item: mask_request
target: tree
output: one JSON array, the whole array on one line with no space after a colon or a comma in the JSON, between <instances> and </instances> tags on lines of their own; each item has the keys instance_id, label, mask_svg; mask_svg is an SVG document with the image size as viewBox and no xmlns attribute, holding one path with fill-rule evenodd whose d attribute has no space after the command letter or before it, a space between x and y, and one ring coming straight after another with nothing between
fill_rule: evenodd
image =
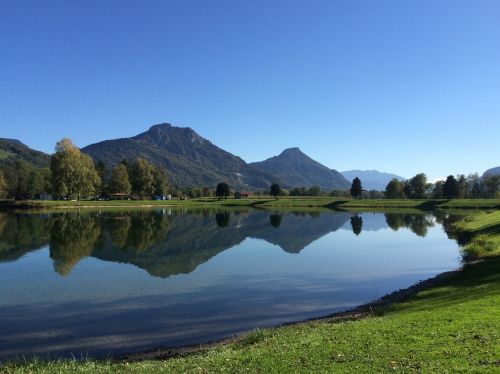
<instances>
[{"instance_id":1,"label":"tree","mask_svg":"<svg viewBox=\"0 0 500 374\"><path fill-rule=\"evenodd\" d=\"M229 186L226 182L222 182L218 184L216 188L216 195L219 199L220 201L222 198L226 199L230 192Z\"/></svg>"},{"instance_id":2,"label":"tree","mask_svg":"<svg viewBox=\"0 0 500 374\"><path fill-rule=\"evenodd\" d=\"M321 190L319 186L313 186L309 188L305 193L306 196L319 196L321 192Z\"/></svg>"},{"instance_id":3,"label":"tree","mask_svg":"<svg viewBox=\"0 0 500 374\"><path fill-rule=\"evenodd\" d=\"M432 197L438 199L443 197L443 188L444 182L442 181L436 181L434 184L432 191Z\"/></svg>"},{"instance_id":4,"label":"tree","mask_svg":"<svg viewBox=\"0 0 500 374\"><path fill-rule=\"evenodd\" d=\"M129 179L128 172L126 166L121 163L113 168L111 176L109 182L109 186L108 188L110 193L121 193L130 194L132 190L132 186Z\"/></svg>"},{"instance_id":5,"label":"tree","mask_svg":"<svg viewBox=\"0 0 500 374\"><path fill-rule=\"evenodd\" d=\"M142 158L137 158L131 166L130 171L129 177L132 187L132 193L139 196L142 200L146 196L151 196L153 193L153 168L148 161Z\"/></svg>"},{"instance_id":6,"label":"tree","mask_svg":"<svg viewBox=\"0 0 500 374\"><path fill-rule=\"evenodd\" d=\"M461 174L463 175L457 175L457 198L464 199L466 196L467 187L467 183L465 175Z\"/></svg>"},{"instance_id":7,"label":"tree","mask_svg":"<svg viewBox=\"0 0 500 374\"><path fill-rule=\"evenodd\" d=\"M210 188L206 186L202 187L201 196L206 197L212 197L213 193L213 190Z\"/></svg>"},{"instance_id":8,"label":"tree","mask_svg":"<svg viewBox=\"0 0 500 374\"><path fill-rule=\"evenodd\" d=\"M351 196L355 198L359 198L361 196L362 192L362 187L361 180L357 177L355 177L352 182L351 189L350 187L350 192Z\"/></svg>"},{"instance_id":9,"label":"tree","mask_svg":"<svg viewBox=\"0 0 500 374\"><path fill-rule=\"evenodd\" d=\"M105 192L105 185L106 185L105 181L106 171L106 167L103 161L99 159L99 161L95 163L95 165L96 171L99 176L101 182L97 188L96 192L100 194L104 194Z\"/></svg>"},{"instance_id":10,"label":"tree","mask_svg":"<svg viewBox=\"0 0 500 374\"><path fill-rule=\"evenodd\" d=\"M273 196L277 200L281 192L281 188L279 184L274 183L274 184L271 185L270 190L270 195Z\"/></svg>"},{"instance_id":11,"label":"tree","mask_svg":"<svg viewBox=\"0 0 500 374\"><path fill-rule=\"evenodd\" d=\"M412 191L406 196L413 198L421 199L426 197L427 183L427 178L425 174L423 173L419 173L409 180L407 184L409 186L409 190Z\"/></svg>"},{"instance_id":12,"label":"tree","mask_svg":"<svg viewBox=\"0 0 500 374\"><path fill-rule=\"evenodd\" d=\"M168 182L166 170L162 167L160 166L155 166L153 169L153 192L155 196L164 196L167 194L168 188Z\"/></svg>"},{"instance_id":13,"label":"tree","mask_svg":"<svg viewBox=\"0 0 500 374\"><path fill-rule=\"evenodd\" d=\"M101 181L94 164L92 160L89 156L84 154L74 145L70 139L64 138L56 144L55 154L51 158L52 185L55 194L61 196L73 196L79 199L94 194L97 187L100 185Z\"/></svg>"},{"instance_id":14,"label":"tree","mask_svg":"<svg viewBox=\"0 0 500 374\"><path fill-rule=\"evenodd\" d=\"M305 187L296 187L290 192L290 196L304 196L306 192L306 191Z\"/></svg>"},{"instance_id":15,"label":"tree","mask_svg":"<svg viewBox=\"0 0 500 374\"><path fill-rule=\"evenodd\" d=\"M453 199L457 197L458 195L458 185L457 181L454 176L450 175L451 176L448 176L444 184L443 183L442 192L443 196L449 199Z\"/></svg>"},{"instance_id":16,"label":"tree","mask_svg":"<svg viewBox=\"0 0 500 374\"><path fill-rule=\"evenodd\" d=\"M5 198L7 195L7 184L5 179L4 174L2 170L0 170L0 198Z\"/></svg>"},{"instance_id":17,"label":"tree","mask_svg":"<svg viewBox=\"0 0 500 374\"><path fill-rule=\"evenodd\" d=\"M478 174L476 173L472 174L471 172L466 178L466 197L469 198L478 198L480 194L480 179Z\"/></svg>"},{"instance_id":18,"label":"tree","mask_svg":"<svg viewBox=\"0 0 500 374\"><path fill-rule=\"evenodd\" d=\"M484 179L484 187L486 195L486 197L492 198L496 198L500 189L500 175L492 175L485 178Z\"/></svg>"},{"instance_id":19,"label":"tree","mask_svg":"<svg viewBox=\"0 0 500 374\"><path fill-rule=\"evenodd\" d=\"M391 199L404 198L404 187L402 182L395 178L393 178L387 185L386 187L385 194L386 197Z\"/></svg>"}]
</instances>

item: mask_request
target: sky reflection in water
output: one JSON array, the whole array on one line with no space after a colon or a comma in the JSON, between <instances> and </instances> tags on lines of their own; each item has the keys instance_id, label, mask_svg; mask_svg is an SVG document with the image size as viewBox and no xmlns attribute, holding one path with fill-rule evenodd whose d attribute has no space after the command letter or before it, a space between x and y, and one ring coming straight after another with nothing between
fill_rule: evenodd
<instances>
[{"instance_id":1,"label":"sky reflection in water","mask_svg":"<svg viewBox=\"0 0 500 374\"><path fill-rule=\"evenodd\" d=\"M343 310L459 266L460 260L457 243L449 239L443 229L455 217L444 214L363 213L333 212L271 212L259 210L193 210L122 211L57 213L40 215L0 213L0 358L35 354L55 356L84 355L98 356L152 348L160 345L169 346L205 342L249 329L309 318Z\"/></svg>"}]
</instances>

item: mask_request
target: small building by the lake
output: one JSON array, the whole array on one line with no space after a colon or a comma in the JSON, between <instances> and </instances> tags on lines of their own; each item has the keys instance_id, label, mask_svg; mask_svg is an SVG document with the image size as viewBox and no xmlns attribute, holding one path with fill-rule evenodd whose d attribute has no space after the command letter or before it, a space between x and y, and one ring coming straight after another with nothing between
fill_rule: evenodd
<instances>
[{"instance_id":1,"label":"small building by the lake","mask_svg":"<svg viewBox=\"0 0 500 374\"><path fill-rule=\"evenodd\" d=\"M248 199L250 195L250 193L245 191L236 191L234 194L234 198L237 199Z\"/></svg>"}]
</instances>

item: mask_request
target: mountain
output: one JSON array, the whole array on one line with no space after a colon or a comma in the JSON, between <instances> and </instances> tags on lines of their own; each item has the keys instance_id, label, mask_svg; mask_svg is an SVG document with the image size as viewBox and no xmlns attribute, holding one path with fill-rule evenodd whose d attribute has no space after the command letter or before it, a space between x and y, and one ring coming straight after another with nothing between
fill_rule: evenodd
<instances>
[{"instance_id":1,"label":"mountain","mask_svg":"<svg viewBox=\"0 0 500 374\"><path fill-rule=\"evenodd\" d=\"M287 188L300 187L310 187L316 185L326 190L337 189L346 189L350 187L350 183L337 171L329 168L312 159L301 151L298 147L294 148L285 149L281 154L259 162L249 164L263 171L277 176L282 182L283 186Z\"/></svg>"},{"instance_id":2,"label":"mountain","mask_svg":"<svg viewBox=\"0 0 500 374\"><path fill-rule=\"evenodd\" d=\"M27 162L36 167L48 167L50 163L50 156L42 152L32 149L16 139L0 138L0 166L5 165L13 165L16 160L22 160Z\"/></svg>"},{"instance_id":3,"label":"mountain","mask_svg":"<svg viewBox=\"0 0 500 374\"><path fill-rule=\"evenodd\" d=\"M124 159L131 161L138 157L144 158L152 163L164 166L167 170L171 183L180 186L206 186L215 187L219 182L224 181L234 188L243 189L255 189L268 188L275 178L267 173L257 169L238 157L218 147L199 135L190 128L175 127L170 124L165 123L152 126L149 130L134 137L108 140L86 146L82 150L94 159L103 161L108 167L112 167Z\"/></svg>"},{"instance_id":4,"label":"mountain","mask_svg":"<svg viewBox=\"0 0 500 374\"><path fill-rule=\"evenodd\" d=\"M347 180L352 181L356 176L361 180L363 189L368 190L374 190L383 191L386 187L390 180L394 178L401 180L407 179L394 174L382 172L375 170L351 170L340 172Z\"/></svg>"},{"instance_id":5,"label":"mountain","mask_svg":"<svg viewBox=\"0 0 500 374\"><path fill-rule=\"evenodd\" d=\"M500 166L499 167L495 167L487 170L483 173L482 179L483 178L496 175L500 175Z\"/></svg>"}]
</instances>

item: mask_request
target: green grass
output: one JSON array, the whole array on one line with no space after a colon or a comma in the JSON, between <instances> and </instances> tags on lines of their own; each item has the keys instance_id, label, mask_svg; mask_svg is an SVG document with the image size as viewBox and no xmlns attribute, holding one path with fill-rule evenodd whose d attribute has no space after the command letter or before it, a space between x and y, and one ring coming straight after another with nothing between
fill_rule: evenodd
<instances>
[{"instance_id":1,"label":"green grass","mask_svg":"<svg viewBox=\"0 0 500 374\"><path fill-rule=\"evenodd\" d=\"M464 221L456 224L453 228L457 233L468 233L471 238L484 237L496 245L482 261L466 264L462 270L441 279L432 287L413 294L406 301L383 307L375 307L372 316L352 321L318 320L271 329L257 330L243 336L235 342L219 345L197 354L165 360L148 360L136 362L119 362L87 360L10 362L0 367L0 371L8 373L106 373L111 372L162 373L312 373L432 372L445 373L478 372L500 373L500 254L500 230L500 210L488 213L474 213Z\"/></svg>"},{"instance_id":2,"label":"green grass","mask_svg":"<svg viewBox=\"0 0 500 374\"><path fill-rule=\"evenodd\" d=\"M479 213L468 216L462 221L456 222L451 229L456 232L458 237L469 242L464 246L464 254L467 259L475 259L479 257L483 257L500 255L500 211L496 210L488 213L484 212Z\"/></svg>"},{"instance_id":3,"label":"green grass","mask_svg":"<svg viewBox=\"0 0 500 374\"><path fill-rule=\"evenodd\" d=\"M238 200L231 198L224 200L219 200L215 198L203 198L184 200L156 201L149 200L127 201L96 201L92 200L72 201L4 201L0 203L0 207L29 208L35 209L40 208L73 208L96 207L129 207L152 206L248 206L273 208L280 207L317 207L339 209L349 209L364 208L375 209L398 208L411 208L424 210L445 209L469 209L474 208L481 209L500 209L500 199L474 199L440 200L387 199L371 200L362 200L325 197L282 197L277 200L270 197L253 197L247 200Z\"/></svg>"}]
</instances>

